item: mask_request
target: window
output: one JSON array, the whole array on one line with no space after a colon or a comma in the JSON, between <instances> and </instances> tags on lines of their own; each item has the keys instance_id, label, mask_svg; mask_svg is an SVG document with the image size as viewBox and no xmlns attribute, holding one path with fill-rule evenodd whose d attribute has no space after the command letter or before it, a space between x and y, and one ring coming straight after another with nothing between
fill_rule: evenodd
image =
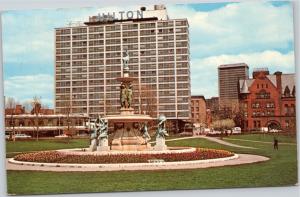
<instances>
[{"instance_id":1,"label":"window","mask_svg":"<svg viewBox=\"0 0 300 197\"><path fill-rule=\"evenodd\" d=\"M289 113L289 108L288 104L285 104L284 110L286 115L290 114Z\"/></svg>"},{"instance_id":2,"label":"window","mask_svg":"<svg viewBox=\"0 0 300 197\"><path fill-rule=\"evenodd\" d=\"M289 128L289 120L286 120L285 123L285 127L288 128Z\"/></svg>"},{"instance_id":3,"label":"window","mask_svg":"<svg viewBox=\"0 0 300 197\"><path fill-rule=\"evenodd\" d=\"M260 107L260 103L252 103L252 108L259 108Z\"/></svg>"},{"instance_id":4,"label":"window","mask_svg":"<svg viewBox=\"0 0 300 197\"><path fill-rule=\"evenodd\" d=\"M259 99L270 99L270 93L265 91L266 90L262 90L258 93L256 93L256 98Z\"/></svg>"}]
</instances>

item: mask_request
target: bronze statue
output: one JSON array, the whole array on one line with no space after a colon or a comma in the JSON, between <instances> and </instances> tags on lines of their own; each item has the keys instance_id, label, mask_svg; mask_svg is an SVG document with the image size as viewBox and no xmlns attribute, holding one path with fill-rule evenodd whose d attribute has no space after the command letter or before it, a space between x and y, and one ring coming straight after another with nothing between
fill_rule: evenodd
<instances>
[{"instance_id":1,"label":"bronze statue","mask_svg":"<svg viewBox=\"0 0 300 197\"><path fill-rule=\"evenodd\" d=\"M160 138L166 138L164 137L169 136L169 134L168 134L166 129L165 128L166 116L162 115L160 115L158 119L159 123L158 122L157 136L155 137Z\"/></svg>"}]
</instances>

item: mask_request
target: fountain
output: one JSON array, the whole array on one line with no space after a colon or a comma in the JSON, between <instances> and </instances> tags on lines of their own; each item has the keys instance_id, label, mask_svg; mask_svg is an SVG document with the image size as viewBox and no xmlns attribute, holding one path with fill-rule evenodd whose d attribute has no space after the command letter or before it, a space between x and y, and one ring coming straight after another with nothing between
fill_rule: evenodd
<instances>
[{"instance_id":1,"label":"fountain","mask_svg":"<svg viewBox=\"0 0 300 197\"><path fill-rule=\"evenodd\" d=\"M123 73L121 77L115 79L120 82L120 114L116 115L108 115L104 117L99 117L96 122L95 128L91 136L91 145L89 149L91 151L106 151L110 150L127 151L136 151L153 150L151 146L148 142L151 139L148 133L147 124L148 122L154 120L149 115L141 114L135 114L132 106L133 94L133 88L132 83L137 79L129 76L129 66L128 68L129 56L128 51L125 51L125 55L123 59ZM167 131L165 129L165 125L166 117L160 114L157 135L157 144L154 148L154 150L162 150L167 150L164 139L167 135ZM110 146L108 146L108 132L107 121L113 125L114 129L113 135L113 139ZM98 146L96 146L98 140ZM143 126L141 130L141 125Z\"/></svg>"}]
</instances>

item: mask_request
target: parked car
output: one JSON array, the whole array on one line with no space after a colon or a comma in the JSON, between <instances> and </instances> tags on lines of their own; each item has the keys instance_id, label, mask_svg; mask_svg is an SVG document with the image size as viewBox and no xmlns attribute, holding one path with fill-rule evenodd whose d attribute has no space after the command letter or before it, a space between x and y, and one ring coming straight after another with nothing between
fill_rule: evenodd
<instances>
[{"instance_id":1,"label":"parked car","mask_svg":"<svg viewBox=\"0 0 300 197\"><path fill-rule=\"evenodd\" d=\"M60 134L62 135L55 136L55 138L68 138L69 136L65 134Z\"/></svg>"},{"instance_id":2,"label":"parked car","mask_svg":"<svg viewBox=\"0 0 300 197\"><path fill-rule=\"evenodd\" d=\"M210 128L203 128L202 134L203 132L203 134L207 134L212 130Z\"/></svg>"},{"instance_id":3,"label":"parked car","mask_svg":"<svg viewBox=\"0 0 300 197\"><path fill-rule=\"evenodd\" d=\"M276 129L272 129L268 132L275 133L277 133L281 131L281 130Z\"/></svg>"},{"instance_id":4,"label":"parked car","mask_svg":"<svg viewBox=\"0 0 300 197\"><path fill-rule=\"evenodd\" d=\"M211 130L206 134L211 135L219 135L223 132L219 131Z\"/></svg>"},{"instance_id":5,"label":"parked car","mask_svg":"<svg viewBox=\"0 0 300 197\"><path fill-rule=\"evenodd\" d=\"M15 134L14 138L17 139L26 139L31 138L31 136L26 134Z\"/></svg>"},{"instance_id":6,"label":"parked car","mask_svg":"<svg viewBox=\"0 0 300 197\"><path fill-rule=\"evenodd\" d=\"M239 127L234 127L233 129L232 127L232 131L231 134L241 134L241 128Z\"/></svg>"},{"instance_id":7,"label":"parked car","mask_svg":"<svg viewBox=\"0 0 300 197\"><path fill-rule=\"evenodd\" d=\"M269 131L268 127L261 127L260 130L261 132L266 133Z\"/></svg>"}]
</instances>

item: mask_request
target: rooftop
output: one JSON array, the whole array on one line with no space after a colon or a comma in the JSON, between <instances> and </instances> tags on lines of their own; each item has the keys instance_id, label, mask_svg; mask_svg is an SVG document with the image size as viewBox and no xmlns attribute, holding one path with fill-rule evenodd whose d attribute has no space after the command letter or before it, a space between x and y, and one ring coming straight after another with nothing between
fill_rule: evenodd
<instances>
[{"instance_id":1,"label":"rooftop","mask_svg":"<svg viewBox=\"0 0 300 197\"><path fill-rule=\"evenodd\" d=\"M239 67L245 67L249 68L247 64L245 63L235 63L233 64L227 64L221 65L217 68L220 69L232 68Z\"/></svg>"}]
</instances>

